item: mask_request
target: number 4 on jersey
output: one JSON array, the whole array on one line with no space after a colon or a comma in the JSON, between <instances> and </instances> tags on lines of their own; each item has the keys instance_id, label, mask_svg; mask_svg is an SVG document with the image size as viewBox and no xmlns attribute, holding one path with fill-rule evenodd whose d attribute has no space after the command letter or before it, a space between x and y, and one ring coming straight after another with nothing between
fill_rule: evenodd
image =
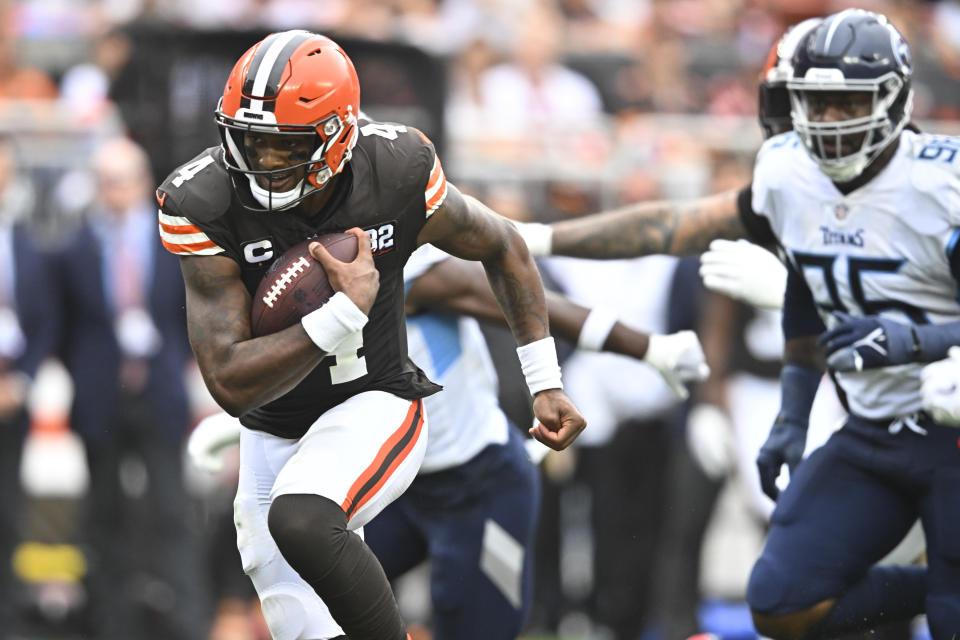
<instances>
[{"instance_id":1,"label":"number 4 on jersey","mask_svg":"<svg viewBox=\"0 0 960 640\"><path fill-rule=\"evenodd\" d=\"M406 126L400 125L376 122L371 122L360 127L361 134L365 136L376 135L391 140L396 140L399 133L405 133L407 130Z\"/></svg>"},{"instance_id":2,"label":"number 4 on jersey","mask_svg":"<svg viewBox=\"0 0 960 640\"><path fill-rule=\"evenodd\" d=\"M210 155L206 155L196 160L185 165L179 169L176 176L171 182L174 186L179 188L184 182L189 180L199 173L203 169L214 162L214 157Z\"/></svg>"}]
</instances>

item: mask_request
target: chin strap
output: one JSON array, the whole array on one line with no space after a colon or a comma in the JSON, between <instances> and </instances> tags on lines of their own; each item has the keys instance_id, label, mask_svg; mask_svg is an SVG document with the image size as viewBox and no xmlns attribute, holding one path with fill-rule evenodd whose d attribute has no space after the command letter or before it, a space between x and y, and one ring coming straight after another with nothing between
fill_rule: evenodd
<instances>
[{"instance_id":1,"label":"chin strap","mask_svg":"<svg viewBox=\"0 0 960 640\"><path fill-rule=\"evenodd\" d=\"M317 188L303 180L299 181L293 189L285 192L273 192L259 186L256 182L256 178L252 175L247 175L251 193L255 200L268 211L279 211L287 209L295 205L307 195Z\"/></svg>"}]
</instances>

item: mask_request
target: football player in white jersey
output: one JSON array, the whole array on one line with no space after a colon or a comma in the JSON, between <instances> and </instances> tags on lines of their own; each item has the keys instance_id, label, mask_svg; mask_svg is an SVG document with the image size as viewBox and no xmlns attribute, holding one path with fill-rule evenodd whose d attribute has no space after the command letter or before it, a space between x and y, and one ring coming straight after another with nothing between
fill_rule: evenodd
<instances>
[{"instance_id":1,"label":"football player in white jersey","mask_svg":"<svg viewBox=\"0 0 960 640\"><path fill-rule=\"evenodd\" d=\"M844 427L799 468L776 508L766 546L752 573L747 596L760 632L776 637L829 637L872 626L876 621L909 618L925 609L934 638L952 638L960 629L960 518L951 503L960 488L960 452L955 431L921 411L921 364L944 358L950 345L960 341L960 306L957 301L960 175L955 158L960 140L922 135L905 129L912 105L912 63L907 42L882 15L850 9L828 17L798 48L789 87L795 132L768 140L757 157L750 207L766 219L791 260L784 311L785 346L781 411L758 461L763 479L769 484L794 447L802 448L810 405L821 370L814 343L826 348L827 364L845 395L851 415ZM918 515L926 532L928 568L872 566L900 541Z\"/></svg>"},{"instance_id":2,"label":"football player in white jersey","mask_svg":"<svg viewBox=\"0 0 960 640\"><path fill-rule=\"evenodd\" d=\"M365 538L391 579L430 559L434 636L439 640L464 640L517 637L532 603L533 543L539 506L539 478L534 462L547 451L511 425L498 404L498 380L476 318L502 324L506 323L479 265L456 259L427 244L413 253L404 269L409 354L444 390L424 401L431 418L431 429L419 474L405 493L364 527ZM699 341L690 330L668 335L647 335L618 322L613 314L600 309L589 310L548 292L549 319L556 335L569 339L582 349L620 353L644 360L660 372L678 398L686 395L684 383L702 380L709 373ZM188 447L192 460L203 468L216 468L225 449L239 442L240 424L222 413L203 420L192 433ZM312 611L309 607L301 615L324 617L319 600ZM305 629L316 625L306 620Z\"/></svg>"},{"instance_id":3,"label":"football player in white jersey","mask_svg":"<svg viewBox=\"0 0 960 640\"><path fill-rule=\"evenodd\" d=\"M759 632L774 638L831 637L886 621L909 618L925 610L934 638L951 638L960 631L960 522L955 505L960 489L960 450L956 432L922 411L921 374L922 364L945 358L949 347L960 342L960 307L957 300L960 176L960 139L920 134L908 124L912 103L910 50L900 33L880 14L850 9L828 17L801 42L792 61L793 76L788 83L794 132L768 139L758 156L752 187L683 204L649 203L552 227L526 230L535 252L610 258L659 252L686 253L703 250L710 239L743 237L783 247L791 268L785 303L785 365L781 378L784 391L781 412L757 461L765 491L777 495L774 479L785 462L797 471L778 503L765 550L752 572L748 597ZM846 425L800 467L810 404L821 370L816 346L818 339L852 414ZM926 532L928 568L872 566L900 540L918 515Z\"/></svg>"}]
</instances>

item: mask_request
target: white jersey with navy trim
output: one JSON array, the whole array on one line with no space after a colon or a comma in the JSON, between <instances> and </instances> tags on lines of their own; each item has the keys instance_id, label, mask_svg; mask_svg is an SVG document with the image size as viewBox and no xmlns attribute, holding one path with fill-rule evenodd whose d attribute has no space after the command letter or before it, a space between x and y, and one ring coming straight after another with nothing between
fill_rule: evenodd
<instances>
[{"instance_id":1,"label":"white jersey with navy trim","mask_svg":"<svg viewBox=\"0 0 960 640\"><path fill-rule=\"evenodd\" d=\"M844 196L820 170L792 131L769 139L758 154L753 181L753 211L768 218L772 228L812 292L820 314L829 329L838 324L832 313L838 310L858 316L879 315L901 322L940 323L960 320L957 282L950 265L960 232L960 138L918 134L905 130L893 159L872 181ZM885 419L920 411L920 363L836 375L854 413L869 419Z\"/></svg>"},{"instance_id":2,"label":"white jersey with navy trim","mask_svg":"<svg viewBox=\"0 0 960 640\"><path fill-rule=\"evenodd\" d=\"M430 379L443 386L443 391L423 400L430 423L430 430L425 456L421 466L421 473L435 472L457 466L468 461L489 445L507 443L509 426L498 400L498 379L484 338L475 319L450 314L436 313L423 313L407 317L408 352L412 360L418 363ZM406 288L438 262L448 259L449 255L430 245L423 245L411 255L404 269L404 279Z\"/></svg>"}]
</instances>

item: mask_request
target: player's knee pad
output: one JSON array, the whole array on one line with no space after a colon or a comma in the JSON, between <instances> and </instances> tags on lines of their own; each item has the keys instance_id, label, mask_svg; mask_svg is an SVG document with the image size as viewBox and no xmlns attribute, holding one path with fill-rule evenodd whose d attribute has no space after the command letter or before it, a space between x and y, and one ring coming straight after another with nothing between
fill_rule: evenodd
<instances>
[{"instance_id":1,"label":"player's knee pad","mask_svg":"<svg viewBox=\"0 0 960 640\"><path fill-rule=\"evenodd\" d=\"M235 523L243 569L250 579L260 599L264 617L272 637L280 640L323 639L342 632L333 620L323 603L315 592L283 558L269 531L266 511L257 501L255 497L238 497L234 504Z\"/></svg>"},{"instance_id":2,"label":"player's knee pad","mask_svg":"<svg viewBox=\"0 0 960 640\"><path fill-rule=\"evenodd\" d=\"M300 640L304 631L308 617L308 604L316 598L316 594L310 589L304 585L285 583L280 583L270 586L259 593L261 608L264 620L274 640Z\"/></svg>"},{"instance_id":3,"label":"player's knee pad","mask_svg":"<svg viewBox=\"0 0 960 640\"><path fill-rule=\"evenodd\" d=\"M346 513L335 503L326 497L310 494L286 494L277 497L270 508L268 518L269 533L288 562L300 571L302 566L308 566L315 575L302 577L309 580L325 575L338 560L350 534L347 528Z\"/></svg>"},{"instance_id":4,"label":"player's knee pad","mask_svg":"<svg viewBox=\"0 0 960 640\"><path fill-rule=\"evenodd\" d=\"M234 503L234 520L237 536L237 544L241 559L244 573L250 575L259 567L265 566L280 556L279 552L268 528L266 514L255 498L238 496Z\"/></svg>"},{"instance_id":5,"label":"player's knee pad","mask_svg":"<svg viewBox=\"0 0 960 640\"><path fill-rule=\"evenodd\" d=\"M747 588L746 599L751 611L767 615L776 615L787 612L781 609L786 605L789 576L764 554L755 563L750 575Z\"/></svg>"}]
</instances>

